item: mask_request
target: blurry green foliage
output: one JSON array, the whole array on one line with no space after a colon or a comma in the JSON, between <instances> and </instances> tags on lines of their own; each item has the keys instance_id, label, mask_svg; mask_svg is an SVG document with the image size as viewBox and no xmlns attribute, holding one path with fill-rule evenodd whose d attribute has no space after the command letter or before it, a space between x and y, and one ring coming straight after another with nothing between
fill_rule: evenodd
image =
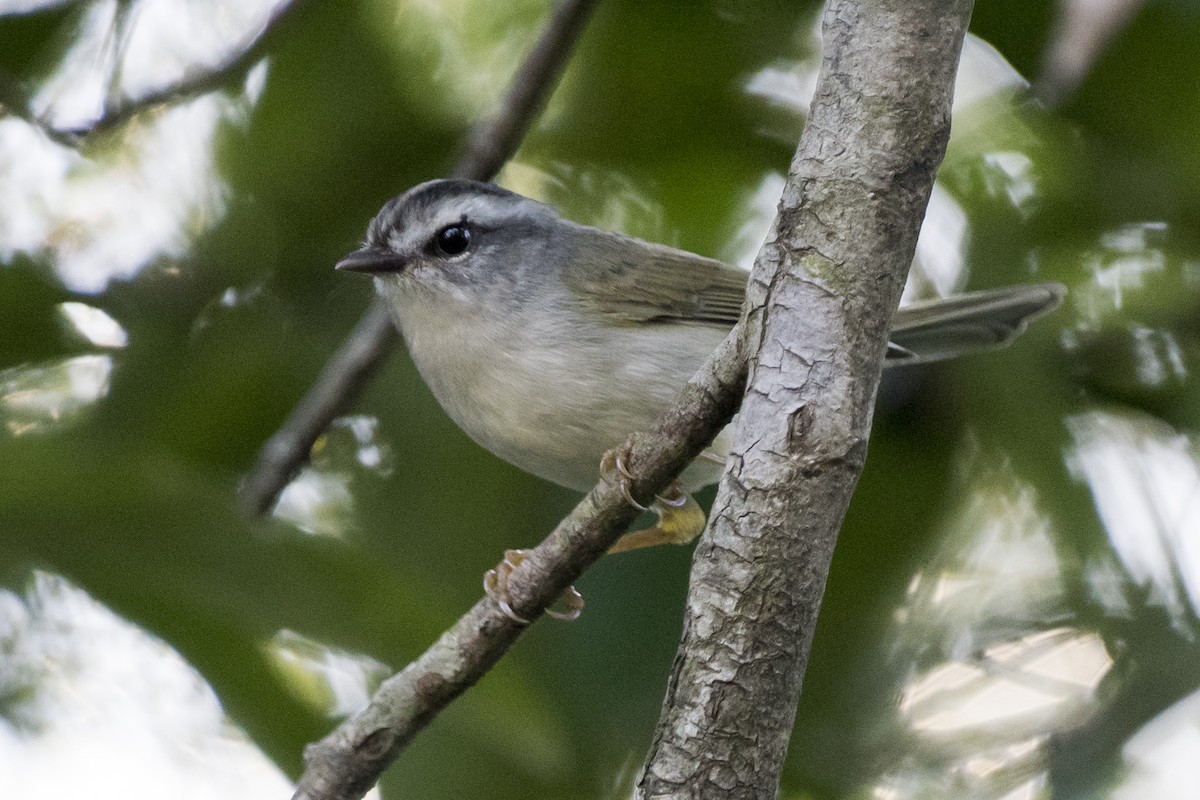
<instances>
[{"instance_id":1,"label":"blurry green foliage","mask_svg":"<svg viewBox=\"0 0 1200 800\"><path fill-rule=\"evenodd\" d=\"M548 4L357 2L303 4L270 54L261 97L217 131L215 180L223 186L221 214L188 220L195 239L96 294L73 292L56 275L56 249L0 243L0 417L0 580L20 589L34 567L62 574L119 614L163 638L207 679L234 721L291 776L300 769L302 747L333 723L284 681L265 650L282 629L399 669L478 597L480 576L507 547L533 544L573 505L574 495L520 473L472 444L441 412L402 351L391 359L355 411L378 420L377 440L331 433L310 474L328 479L320 526L338 535L307 535L285 519L250 523L232 509L239 477L367 305L370 286L332 271L386 198L449 169L472 119L487 112L539 28ZM1049 734L1103 713L1105 737L1068 736L1049 764L1062 796L1101 796L1124 778L1120 747L1169 704L1198 687L1195 610L1183 588L1200 586L1200 563L1169 549L1179 596L1164 600L1118 551L1081 451L1095 413L1125 425L1131 441L1165 443L1196 461L1200 293L1200 74L1195 70L1200 15L1184 2L1148 4L1116 40L1067 106L1052 113L1028 101L961 125L941 181L966 214L965 252L970 288L1055 278L1073 289L1065 307L1006 352L890 376L881 397L869 462L838 546L783 786L787 797L867 797L877 785L907 796L963 796L962 753L904 726L896 702L915 677L954 657L969 662L994 644L1059 627L1097 635L1115 666L1078 716L1055 718L1039 730ZM616 1L601 3L559 91L517 158L569 215L587 222L624 207L629 229L707 254L725 254L765 176L786 170L800 118L745 90L755 73L805 58L814 3ZM613 797L639 764L653 728L677 639L690 555L682 548L602 560L580 583L589 607L578 624L539 623L494 671L416 741L384 779L384 797ZM994 517L1014 542L1041 535L1054 555L1055 603L1000 622L974 607L944 641L911 620L945 611L914 605L912 588L933 576L976 581L972 568L997 565L953 531L972 502L990 500L1035 508L1038 527ZM94 351L112 356L111 384L87 410L26 428L14 423L18 371ZM52 71L89 4L0 16L0 67L32 85ZM973 29L1027 74L1036 72L1051 20L1051 5L1039 0L978 0ZM129 334L128 347L106 352L65 333L58 304L71 298L107 311ZM1162 536L1195 534L1199 505L1180 518L1164 517ZM97 160L120 158L124 129L84 151ZM1003 725L977 735L981 753L1010 741ZM386 470L361 454L368 446L387 449ZM1105 596L1095 575L1108 570L1119 577ZM1016 598L1028 589L1015 578L1000 590ZM492 68L465 80L457 64ZM996 165L1025 163L1020 181ZM14 161L0 140L0 171Z\"/></svg>"}]
</instances>

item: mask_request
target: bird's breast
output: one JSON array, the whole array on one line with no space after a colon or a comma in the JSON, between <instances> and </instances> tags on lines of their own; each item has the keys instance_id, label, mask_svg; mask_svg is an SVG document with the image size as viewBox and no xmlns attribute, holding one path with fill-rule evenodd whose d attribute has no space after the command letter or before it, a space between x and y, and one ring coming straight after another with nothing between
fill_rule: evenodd
<instances>
[{"instance_id":1,"label":"bird's breast","mask_svg":"<svg viewBox=\"0 0 1200 800\"><path fill-rule=\"evenodd\" d=\"M674 336L646 328L602 328L582 319L529 320L518 314L488 317L425 306L400 314L401 329L418 370L445 411L478 444L529 473L584 492L597 481L599 460L606 450L621 443L630 432L647 429L657 419L720 338L715 333L700 341L676 331Z\"/></svg>"}]
</instances>

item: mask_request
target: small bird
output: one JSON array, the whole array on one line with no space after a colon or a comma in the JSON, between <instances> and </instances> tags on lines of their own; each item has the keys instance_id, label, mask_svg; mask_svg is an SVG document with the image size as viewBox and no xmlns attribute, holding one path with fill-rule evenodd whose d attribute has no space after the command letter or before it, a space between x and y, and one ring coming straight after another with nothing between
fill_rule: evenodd
<instances>
[{"instance_id":1,"label":"small bird","mask_svg":"<svg viewBox=\"0 0 1200 800\"><path fill-rule=\"evenodd\" d=\"M370 224L364 246L337 263L337 269L370 274L392 314L416 366L442 407L472 439L499 457L536 476L583 492L595 485L600 460L636 431L649 429L739 319L748 277L747 272L699 255L566 220L547 205L488 183L463 180L436 180L420 184L388 202ZM886 366L921 363L1002 346L1018 335L1029 321L1057 306L1066 290L1057 283L1042 283L967 294L903 307L894 315ZM660 518L657 527L628 534L613 547L613 552L667 542L688 542L702 531L706 518L689 493L718 479L731 441L731 424L683 474L672 493L653 504ZM624 464L608 457L603 472L618 479Z\"/></svg>"}]
</instances>

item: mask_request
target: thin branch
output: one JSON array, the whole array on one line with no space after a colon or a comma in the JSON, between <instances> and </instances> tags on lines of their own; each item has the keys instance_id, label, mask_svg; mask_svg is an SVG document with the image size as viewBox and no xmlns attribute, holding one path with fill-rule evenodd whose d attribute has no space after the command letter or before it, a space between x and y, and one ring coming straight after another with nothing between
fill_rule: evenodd
<instances>
[{"instance_id":1,"label":"thin branch","mask_svg":"<svg viewBox=\"0 0 1200 800\"><path fill-rule=\"evenodd\" d=\"M948 140L953 83L972 0L830 0L823 20L824 58L810 115L781 202L774 235L760 253L748 289L743 346L750 361L746 395L739 414L735 440L705 534L694 555L683 634L652 745L636 787L636 798L775 798L835 540L862 468L889 326L910 265L935 174Z\"/></svg>"},{"instance_id":2,"label":"thin branch","mask_svg":"<svg viewBox=\"0 0 1200 800\"><path fill-rule=\"evenodd\" d=\"M469 135L468 144L453 172L454 177L488 181L514 155L533 120L545 104L558 81L569 57L588 20L597 0L566 0L555 7L543 33L514 76L497 115L477 123Z\"/></svg>"},{"instance_id":3,"label":"thin branch","mask_svg":"<svg viewBox=\"0 0 1200 800\"><path fill-rule=\"evenodd\" d=\"M5 70L0 69L0 116L12 116L23 120L38 129L51 140L65 147L76 147L79 143L77 137L56 129L32 111L32 99L19 79Z\"/></svg>"},{"instance_id":4,"label":"thin branch","mask_svg":"<svg viewBox=\"0 0 1200 800\"><path fill-rule=\"evenodd\" d=\"M317 379L283 424L260 448L254 468L245 478L240 489L239 504L246 513L258 515L269 510L298 467L306 460L312 445L333 419L360 396L378 366L396 343L393 324L386 306L375 300L329 361Z\"/></svg>"},{"instance_id":5,"label":"thin branch","mask_svg":"<svg viewBox=\"0 0 1200 800\"><path fill-rule=\"evenodd\" d=\"M306 768L292 800L349 800L362 797L411 739L446 706L487 672L525 629L485 597L474 606L425 653L382 685L365 709L344 721L334 732L305 751ZM744 361L738 352L740 325L684 390L677 402L654 430L635 439L629 464L635 476L630 490L635 500L646 504L710 443L735 413L745 379ZM620 490L601 481L556 528L512 573L508 586L512 609L523 619L535 620L587 567L601 556L638 514Z\"/></svg>"},{"instance_id":6,"label":"thin branch","mask_svg":"<svg viewBox=\"0 0 1200 800\"><path fill-rule=\"evenodd\" d=\"M248 514L260 515L268 511L297 470L307 461L312 445L330 423L357 399L395 342L397 336L383 304L377 299L344 343L327 362L319 377L277 432L264 445L241 490L239 503ZM597 0L563 0L556 7L541 36L513 78L497 116L479 121L468 138L468 145L453 172L454 177L489 180L516 151L535 115L541 110L553 90Z\"/></svg>"},{"instance_id":7,"label":"thin branch","mask_svg":"<svg viewBox=\"0 0 1200 800\"><path fill-rule=\"evenodd\" d=\"M1050 785L1055 796L1072 797L1102 796L1120 773L1123 751L1134 735L1197 689L1197 674L1194 648L1191 642L1179 636L1162 608L1150 608L1142 604L1125 638L1130 652L1143 653L1150 657L1131 659L1125 670L1119 667L1106 676L1098 691L1105 699L1103 705L1076 727L1052 734L1041 748L1041 757L1049 769Z\"/></svg>"},{"instance_id":8,"label":"thin branch","mask_svg":"<svg viewBox=\"0 0 1200 800\"><path fill-rule=\"evenodd\" d=\"M134 98L122 97L106 105L101 115L87 124L76 127L57 127L32 111L32 99L11 75L0 75L0 101L4 112L19 117L36 126L51 139L66 146L77 147L88 137L119 127L138 115L161 106L177 105L244 79L251 69L259 63L279 38L284 22L293 18L307 0L291 0L277 6L257 36L243 48L236 51L225 60L210 67L194 70L182 78ZM118 26L129 18L129 6L123 5L119 11ZM119 74L120 68L118 63L114 68L114 75Z\"/></svg>"}]
</instances>

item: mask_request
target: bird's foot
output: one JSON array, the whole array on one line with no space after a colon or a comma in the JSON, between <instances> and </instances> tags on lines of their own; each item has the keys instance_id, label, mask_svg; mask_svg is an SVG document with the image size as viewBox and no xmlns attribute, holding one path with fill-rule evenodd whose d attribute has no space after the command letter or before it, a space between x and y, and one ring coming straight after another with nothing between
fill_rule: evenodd
<instances>
[{"instance_id":1,"label":"bird's foot","mask_svg":"<svg viewBox=\"0 0 1200 800\"><path fill-rule=\"evenodd\" d=\"M632 449L636 441L637 433L630 435L628 439L621 445L605 452L600 463L600 474L602 479L608 483L620 489L627 502L632 506L642 511L652 510L636 501L631 494L630 486L634 478L628 467Z\"/></svg>"},{"instance_id":2,"label":"bird's foot","mask_svg":"<svg viewBox=\"0 0 1200 800\"><path fill-rule=\"evenodd\" d=\"M704 529L706 522L706 514L694 499L676 480L670 485L667 496L658 495L650 508L658 517L658 524L654 527L625 534L608 550L610 554L664 544L685 544L694 540Z\"/></svg>"},{"instance_id":3,"label":"bird's foot","mask_svg":"<svg viewBox=\"0 0 1200 800\"><path fill-rule=\"evenodd\" d=\"M679 481L672 482L666 495L658 495L649 507L641 504L633 498L630 488L633 478L628 466L632 448L636 441L636 434L632 434L623 445L606 452L602 458L600 468L601 477L609 483L618 486L629 504L643 511L653 511L659 518L658 526L625 534L609 549L608 554L664 544L685 544L695 539L704 529L707 517L692 496L683 489Z\"/></svg>"},{"instance_id":4,"label":"bird's foot","mask_svg":"<svg viewBox=\"0 0 1200 800\"><path fill-rule=\"evenodd\" d=\"M509 618L518 623L527 625L531 622L515 613L509 601L508 584L511 573L525 558L527 551L522 549L509 549L504 552L503 560L495 567L485 573L483 580L484 593L496 603L500 611ZM583 596L571 585L559 598L560 608L547 608L545 613L553 618L568 621L576 619L581 615L584 605Z\"/></svg>"}]
</instances>

